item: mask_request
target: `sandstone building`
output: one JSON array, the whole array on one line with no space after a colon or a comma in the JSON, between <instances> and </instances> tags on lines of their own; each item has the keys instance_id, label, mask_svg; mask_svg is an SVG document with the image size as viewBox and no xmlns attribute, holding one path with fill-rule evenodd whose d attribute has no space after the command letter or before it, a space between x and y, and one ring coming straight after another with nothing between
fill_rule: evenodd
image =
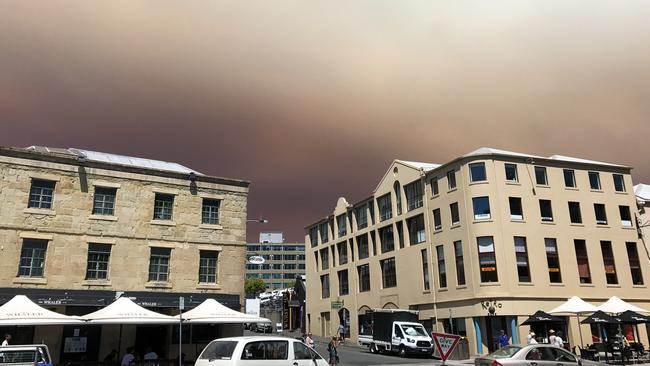
<instances>
[{"instance_id":1,"label":"sandstone building","mask_svg":"<svg viewBox=\"0 0 650 366\"><path fill-rule=\"evenodd\" d=\"M370 326L364 313L376 308L396 308L417 310L424 326L468 336L471 354L483 354L493 349L500 330L506 330L514 343L522 343L529 328L518 325L537 310L550 310L575 294L597 306L614 295L643 308L650 309L648 258L637 233L634 217L636 203L629 167L562 156L542 157L487 148L482 148L441 165L394 160L369 197L351 204L341 197L330 215L306 227L307 267L307 327L314 334L325 336L335 334L339 324L346 323L349 337L355 340L358 334L368 332ZM566 317L564 322L551 326L564 331L572 346L583 344L593 343L603 337L600 329L583 325L579 332L577 317ZM648 337L645 326L624 329L646 345Z\"/></svg>"},{"instance_id":2,"label":"sandstone building","mask_svg":"<svg viewBox=\"0 0 650 366\"><path fill-rule=\"evenodd\" d=\"M209 296L239 311L242 302L245 255L246 208L249 183L245 181L208 176L178 164L76 149L57 149L41 147L17 148L0 147L0 305L16 294L25 294L40 304L69 315L87 314L111 302L119 295L128 296L140 304L171 315L177 313L179 297L183 295L187 307L193 307ZM0 330L12 333L16 342L46 341L59 361L91 360L101 358L117 346L111 339L117 327L84 327L82 331L88 335L87 353L66 355L61 344L64 338L80 331L67 327L29 327ZM123 345L158 347L157 352L163 356L173 357L174 348L167 349L174 339L170 327L125 326Z\"/></svg>"}]
</instances>

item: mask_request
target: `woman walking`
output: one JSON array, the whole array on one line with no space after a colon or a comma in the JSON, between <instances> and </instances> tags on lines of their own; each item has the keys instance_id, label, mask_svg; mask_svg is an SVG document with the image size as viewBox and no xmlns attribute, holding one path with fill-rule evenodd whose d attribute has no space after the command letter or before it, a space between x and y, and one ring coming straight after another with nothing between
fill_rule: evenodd
<instances>
[{"instance_id":1,"label":"woman walking","mask_svg":"<svg viewBox=\"0 0 650 366\"><path fill-rule=\"evenodd\" d=\"M338 345L338 341L336 336L334 336L329 343L327 348L329 355L329 365L337 365L339 362L339 358L337 349Z\"/></svg>"}]
</instances>

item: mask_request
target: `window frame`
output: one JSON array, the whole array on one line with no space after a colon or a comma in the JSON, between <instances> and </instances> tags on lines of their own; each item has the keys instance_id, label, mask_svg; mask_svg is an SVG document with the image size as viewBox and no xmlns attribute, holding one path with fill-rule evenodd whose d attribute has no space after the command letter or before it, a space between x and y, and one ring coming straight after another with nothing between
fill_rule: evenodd
<instances>
[{"instance_id":1,"label":"window frame","mask_svg":"<svg viewBox=\"0 0 650 366\"><path fill-rule=\"evenodd\" d=\"M486 167L485 162L477 162L468 164L468 167L470 179L470 183L484 182L488 181L487 175L487 171ZM475 177L475 174L479 176Z\"/></svg>"},{"instance_id":2,"label":"window frame","mask_svg":"<svg viewBox=\"0 0 650 366\"><path fill-rule=\"evenodd\" d=\"M423 191L422 180L418 179L418 180L412 182L404 186L404 189L407 202L407 212L423 207Z\"/></svg>"},{"instance_id":3,"label":"window frame","mask_svg":"<svg viewBox=\"0 0 650 366\"><path fill-rule=\"evenodd\" d=\"M571 169L563 169L563 176L564 180L565 188L577 188L577 184L575 174L575 170Z\"/></svg>"},{"instance_id":4,"label":"window frame","mask_svg":"<svg viewBox=\"0 0 650 366\"><path fill-rule=\"evenodd\" d=\"M536 185L541 186L549 186L547 171L546 167L540 166L534 166L535 181ZM540 183L540 178L541 178L540 174L543 174L543 183Z\"/></svg>"},{"instance_id":5,"label":"window frame","mask_svg":"<svg viewBox=\"0 0 650 366\"><path fill-rule=\"evenodd\" d=\"M357 267L357 273L359 280L359 292L367 292L371 290L370 273L370 268L369 263L358 266Z\"/></svg>"},{"instance_id":6,"label":"window frame","mask_svg":"<svg viewBox=\"0 0 650 366\"><path fill-rule=\"evenodd\" d=\"M510 214L510 219L520 221L524 220L523 209L522 198L520 197L514 197L510 196L512 197L508 197L509 208ZM518 207L519 214L513 213L513 202L516 210Z\"/></svg>"},{"instance_id":7,"label":"window frame","mask_svg":"<svg viewBox=\"0 0 650 366\"><path fill-rule=\"evenodd\" d=\"M339 296L344 296L349 294L349 274L347 269L344 269L337 272L337 275L339 283ZM345 275L345 281L343 281L343 275Z\"/></svg>"},{"instance_id":8,"label":"window frame","mask_svg":"<svg viewBox=\"0 0 650 366\"><path fill-rule=\"evenodd\" d=\"M329 274L322 274L324 275L320 275L321 289L321 298L324 299L330 298L331 294L331 289L330 285Z\"/></svg>"},{"instance_id":9,"label":"window frame","mask_svg":"<svg viewBox=\"0 0 650 366\"><path fill-rule=\"evenodd\" d=\"M169 282L171 262L171 248L157 247L151 247L150 250L149 266L148 277L148 282L162 282L166 283ZM165 271L161 270L161 268L165 268Z\"/></svg>"},{"instance_id":10,"label":"window frame","mask_svg":"<svg viewBox=\"0 0 650 366\"><path fill-rule=\"evenodd\" d=\"M458 240L453 242L454 246L454 253L456 270L456 274L457 286L462 286L466 285L466 280L464 264L464 255L462 245L462 240Z\"/></svg>"},{"instance_id":11,"label":"window frame","mask_svg":"<svg viewBox=\"0 0 650 366\"><path fill-rule=\"evenodd\" d=\"M43 179L32 178L31 181L30 190L28 198L28 208L50 210L52 209L54 201L54 195L56 187L56 181Z\"/></svg>"},{"instance_id":12,"label":"window frame","mask_svg":"<svg viewBox=\"0 0 650 366\"><path fill-rule=\"evenodd\" d=\"M392 202L391 193L389 192L377 198L377 204L379 212L379 222L388 220L392 218Z\"/></svg>"},{"instance_id":13,"label":"window frame","mask_svg":"<svg viewBox=\"0 0 650 366\"><path fill-rule=\"evenodd\" d=\"M18 267L18 277L25 278L45 278L45 268L47 256L47 248L49 244L49 240L24 238L22 243Z\"/></svg>"},{"instance_id":14,"label":"window frame","mask_svg":"<svg viewBox=\"0 0 650 366\"><path fill-rule=\"evenodd\" d=\"M435 197L439 195L439 191L438 178L436 177L430 179L431 193L432 197Z\"/></svg>"},{"instance_id":15,"label":"window frame","mask_svg":"<svg viewBox=\"0 0 650 366\"><path fill-rule=\"evenodd\" d=\"M552 201L549 199L539 199L539 204L541 221L544 222L553 222L554 220L553 214ZM545 211L546 207L547 208L551 216L545 215ZM544 203L544 206L547 202L548 203L548 207L543 206Z\"/></svg>"},{"instance_id":16,"label":"window frame","mask_svg":"<svg viewBox=\"0 0 650 366\"><path fill-rule=\"evenodd\" d=\"M625 180L623 174L619 174L615 173L613 175L612 173L615 191L615 192L624 193L626 192ZM618 181L617 178L621 178ZM619 186L618 182L619 184L620 182L620 188Z\"/></svg>"},{"instance_id":17,"label":"window frame","mask_svg":"<svg viewBox=\"0 0 650 366\"><path fill-rule=\"evenodd\" d=\"M454 202L449 205L450 206L451 226L455 226L460 224L461 223L460 218L459 207L458 202ZM455 222L454 220L454 216L455 216L457 220ZM454 214L454 206L455 208L455 215Z\"/></svg>"},{"instance_id":18,"label":"window frame","mask_svg":"<svg viewBox=\"0 0 650 366\"><path fill-rule=\"evenodd\" d=\"M574 239L574 247L577 263L578 276L580 284L592 284L592 279L590 269L589 258L587 248L586 240L582 239ZM581 266L583 266L586 271L586 276L581 275Z\"/></svg>"},{"instance_id":19,"label":"window frame","mask_svg":"<svg viewBox=\"0 0 650 366\"><path fill-rule=\"evenodd\" d=\"M437 208L432 211L434 227L434 231L438 231L442 230L442 223L440 209L441 208Z\"/></svg>"},{"instance_id":20,"label":"window frame","mask_svg":"<svg viewBox=\"0 0 650 366\"><path fill-rule=\"evenodd\" d=\"M615 257L613 251L612 242L610 241L601 240L600 243L605 275L607 285L619 285L618 274L616 268ZM607 271L609 266L609 272Z\"/></svg>"},{"instance_id":21,"label":"window frame","mask_svg":"<svg viewBox=\"0 0 650 366\"><path fill-rule=\"evenodd\" d=\"M558 284L562 282L561 265L560 263L559 252L557 244L557 240L554 238L544 238L545 250L546 257L547 261L547 266L549 277L549 282ZM552 268L552 262L556 262L556 268L554 265ZM557 272L557 276L553 275Z\"/></svg>"},{"instance_id":22,"label":"window frame","mask_svg":"<svg viewBox=\"0 0 650 366\"><path fill-rule=\"evenodd\" d=\"M395 235L393 225L394 224L390 224L385 226L378 229L382 254L385 253L391 252L395 250ZM389 241L384 239L389 237L384 234L390 231L390 236L391 240Z\"/></svg>"},{"instance_id":23,"label":"window frame","mask_svg":"<svg viewBox=\"0 0 650 366\"><path fill-rule=\"evenodd\" d=\"M448 185L448 191L451 191L457 188L456 174L456 170L454 169L452 170L451 170L446 173Z\"/></svg>"},{"instance_id":24,"label":"window frame","mask_svg":"<svg viewBox=\"0 0 650 366\"><path fill-rule=\"evenodd\" d=\"M386 258L380 261L380 266L382 274L382 289L397 287L396 262L395 257Z\"/></svg>"},{"instance_id":25,"label":"window frame","mask_svg":"<svg viewBox=\"0 0 650 366\"><path fill-rule=\"evenodd\" d=\"M426 231L424 219L424 214L420 214L409 218L406 221L408 229L409 235L409 245L415 245L420 244L426 242Z\"/></svg>"},{"instance_id":26,"label":"window frame","mask_svg":"<svg viewBox=\"0 0 650 366\"><path fill-rule=\"evenodd\" d=\"M199 250L199 265L198 282L204 284L217 284L219 279L219 260L220 252L213 250Z\"/></svg>"},{"instance_id":27,"label":"window frame","mask_svg":"<svg viewBox=\"0 0 650 366\"><path fill-rule=\"evenodd\" d=\"M583 224L583 222L581 212L580 202L574 201L568 201L568 206L570 222L572 224ZM577 215L577 217L573 216Z\"/></svg>"},{"instance_id":28,"label":"window frame","mask_svg":"<svg viewBox=\"0 0 650 366\"><path fill-rule=\"evenodd\" d=\"M354 212L356 222L357 230L360 230L365 228L368 227L368 213L367 211L368 207L367 203L362 205L358 207L355 207Z\"/></svg>"},{"instance_id":29,"label":"window frame","mask_svg":"<svg viewBox=\"0 0 650 366\"><path fill-rule=\"evenodd\" d=\"M97 280L101 281L104 280L108 280L109 275L111 247L113 246L109 244L93 243L89 243L88 246L85 280L91 280L89 281Z\"/></svg>"},{"instance_id":30,"label":"window frame","mask_svg":"<svg viewBox=\"0 0 650 366\"><path fill-rule=\"evenodd\" d=\"M523 236L514 236L513 239L515 251L515 263L517 270L519 283L532 283L532 278L530 268L530 262L528 254L527 245L527 238ZM517 245L522 244L524 245Z\"/></svg>"},{"instance_id":31,"label":"window frame","mask_svg":"<svg viewBox=\"0 0 650 366\"><path fill-rule=\"evenodd\" d=\"M589 182L591 191L592 190L600 191L602 190L602 186L600 178L600 173L595 171L589 171L588 174ZM597 187L594 187L594 183L597 183ZM594 180L595 177L595 182Z\"/></svg>"},{"instance_id":32,"label":"window frame","mask_svg":"<svg viewBox=\"0 0 650 366\"><path fill-rule=\"evenodd\" d=\"M517 183L519 182L518 175L518 169L517 164L513 163L504 163L504 170L505 178L506 182L513 183ZM511 168L514 173L514 179L509 179L508 176L508 168Z\"/></svg>"},{"instance_id":33,"label":"window frame","mask_svg":"<svg viewBox=\"0 0 650 366\"><path fill-rule=\"evenodd\" d=\"M643 286L644 284L643 273L639 256L638 251L637 242L626 242L626 249L630 271L631 279L633 286Z\"/></svg>"},{"instance_id":34,"label":"window frame","mask_svg":"<svg viewBox=\"0 0 650 366\"><path fill-rule=\"evenodd\" d=\"M491 210L489 196L478 196L476 197L472 197L473 212L474 216L474 220L487 220L491 219ZM481 203L483 201L487 203L487 214L485 209L482 210L482 213L480 212L477 213L477 210L481 209L481 207L477 207L477 203Z\"/></svg>"},{"instance_id":35,"label":"window frame","mask_svg":"<svg viewBox=\"0 0 650 366\"><path fill-rule=\"evenodd\" d=\"M95 186L94 190L93 199L92 215L115 216L115 205L117 190L117 188L109 187Z\"/></svg>"},{"instance_id":36,"label":"window frame","mask_svg":"<svg viewBox=\"0 0 650 366\"><path fill-rule=\"evenodd\" d=\"M429 267L428 262L428 255L427 250L426 248L421 250L422 272L423 270L423 285L424 291L429 291L430 289Z\"/></svg>"},{"instance_id":37,"label":"window frame","mask_svg":"<svg viewBox=\"0 0 650 366\"><path fill-rule=\"evenodd\" d=\"M160 221L173 221L173 215L175 198L175 194L169 194L165 193L155 192L154 201L153 220Z\"/></svg>"},{"instance_id":38,"label":"window frame","mask_svg":"<svg viewBox=\"0 0 650 366\"><path fill-rule=\"evenodd\" d=\"M498 270L495 245L493 236L481 236L476 238L477 242L478 259L480 283L499 283L498 274ZM491 247L492 251L481 251L481 239L489 240L490 244L486 247Z\"/></svg>"},{"instance_id":39,"label":"window frame","mask_svg":"<svg viewBox=\"0 0 650 366\"><path fill-rule=\"evenodd\" d=\"M608 222L606 208L605 204L599 203L594 203L594 212L597 226L598 225L608 225ZM601 216L602 213L602 218Z\"/></svg>"},{"instance_id":40,"label":"window frame","mask_svg":"<svg viewBox=\"0 0 650 366\"><path fill-rule=\"evenodd\" d=\"M629 228L633 227L633 223L631 213L630 207L626 205L619 205L619 215L621 220L621 224L623 227L627 227ZM627 220L625 217L623 216L627 216Z\"/></svg>"},{"instance_id":41,"label":"window frame","mask_svg":"<svg viewBox=\"0 0 650 366\"><path fill-rule=\"evenodd\" d=\"M444 251L444 245L438 245L434 248L436 248L436 254L438 273L438 277L439 283L438 281L439 288L447 288L447 282L446 267Z\"/></svg>"}]
</instances>

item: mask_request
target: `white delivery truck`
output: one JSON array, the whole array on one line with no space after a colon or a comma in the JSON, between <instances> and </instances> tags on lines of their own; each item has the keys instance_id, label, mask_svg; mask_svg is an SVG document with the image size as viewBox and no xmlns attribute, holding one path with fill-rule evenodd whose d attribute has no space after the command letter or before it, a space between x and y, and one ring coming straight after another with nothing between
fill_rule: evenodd
<instances>
[{"instance_id":1,"label":"white delivery truck","mask_svg":"<svg viewBox=\"0 0 650 366\"><path fill-rule=\"evenodd\" d=\"M414 355L431 356L433 353L433 348L432 339L418 319L418 313L414 311L404 310L398 310L376 309L370 313L366 313L368 323L363 332L358 337L358 343L362 346L367 346L372 353L390 352L399 354L402 358L408 355Z\"/></svg>"}]
</instances>

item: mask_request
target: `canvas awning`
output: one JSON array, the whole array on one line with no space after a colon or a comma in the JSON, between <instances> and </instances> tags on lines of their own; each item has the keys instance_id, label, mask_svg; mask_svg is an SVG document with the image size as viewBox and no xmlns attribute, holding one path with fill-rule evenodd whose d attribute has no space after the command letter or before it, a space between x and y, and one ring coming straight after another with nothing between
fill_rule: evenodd
<instances>
[{"instance_id":1,"label":"canvas awning","mask_svg":"<svg viewBox=\"0 0 650 366\"><path fill-rule=\"evenodd\" d=\"M182 314L183 321L189 323L209 323L213 324L220 323L246 323L269 322L271 320L253 315L242 313L229 308L221 304L217 301L213 299L206 299L206 300L193 309ZM178 321L178 316L175 320Z\"/></svg>"},{"instance_id":2,"label":"canvas awning","mask_svg":"<svg viewBox=\"0 0 650 366\"><path fill-rule=\"evenodd\" d=\"M606 302L599 306L598 305L598 309L606 313L614 314L618 314L627 311L631 311L639 313L648 313L648 311L628 303L619 298L615 296L611 296Z\"/></svg>"},{"instance_id":3,"label":"canvas awning","mask_svg":"<svg viewBox=\"0 0 650 366\"><path fill-rule=\"evenodd\" d=\"M521 323L521 325L529 325L538 323L561 322L563 321L563 319L546 313L540 310L534 314L528 318L528 319Z\"/></svg>"},{"instance_id":4,"label":"canvas awning","mask_svg":"<svg viewBox=\"0 0 650 366\"><path fill-rule=\"evenodd\" d=\"M84 323L78 317L72 316L67 316L44 308L33 302L26 295L17 295L0 307L0 326L13 325L51 325L74 324Z\"/></svg>"},{"instance_id":5,"label":"canvas awning","mask_svg":"<svg viewBox=\"0 0 650 366\"><path fill-rule=\"evenodd\" d=\"M596 312L599 309L595 306L586 302L577 296L573 296L564 303L548 312L550 314L583 314Z\"/></svg>"},{"instance_id":6,"label":"canvas awning","mask_svg":"<svg viewBox=\"0 0 650 366\"><path fill-rule=\"evenodd\" d=\"M602 311L601 312L600 310L595 312L590 316L581 321L581 324L618 324L619 320L613 317L608 315Z\"/></svg>"},{"instance_id":7,"label":"canvas awning","mask_svg":"<svg viewBox=\"0 0 650 366\"><path fill-rule=\"evenodd\" d=\"M645 316L641 314L631 311L629 311L629 310L622 313L615 317L622 323L633 324L650 323L650 317Z\"/></svg>"},{"instance_id":8,"label":"canvas awning","mask_svg":"<svg viewBox=\"0 0 650 366\"><path fill-rule=\"evenodd\" d=\"M178 323L178 319L174 317L162 314L149 310L138 305L128 298L124 297L120 297L116 301L105 307L92 313L80 317L92 324L163 324Z\"/></svg>"}]
</instances>

